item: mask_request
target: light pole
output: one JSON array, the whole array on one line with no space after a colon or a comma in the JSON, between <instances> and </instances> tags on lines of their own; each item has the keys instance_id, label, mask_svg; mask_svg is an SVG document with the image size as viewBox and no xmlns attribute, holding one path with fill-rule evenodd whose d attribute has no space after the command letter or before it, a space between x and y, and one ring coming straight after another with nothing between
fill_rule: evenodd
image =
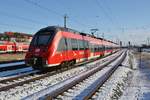
<instances>
[{"instance_id":1,"label":"light pole","mask_svg":"<svg viewBox=\"0 0 150 100\"><path fill-rule=\"evenodd\" d=\"M67 19L68 17L66 13L64 16L64 27L66 28Z\"/></svg>"}]
</instances>

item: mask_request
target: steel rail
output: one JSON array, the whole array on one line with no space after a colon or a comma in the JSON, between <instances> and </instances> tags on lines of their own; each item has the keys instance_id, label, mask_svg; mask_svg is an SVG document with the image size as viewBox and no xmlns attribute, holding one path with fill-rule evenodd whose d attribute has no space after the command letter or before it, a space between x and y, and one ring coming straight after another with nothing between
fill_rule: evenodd
<instances>
[{"instance_id":1,"label":"steel rail","mask_svg":"<svg viewBox=\"0 0 150 100\"><path fill-rule=\"evenodd\" d=\"M97 63L96 65L100 67L97 67L92 69L88 72L88 71L86 72L82 75L76 76L76 77L75 79L70 81L68 78L69 82L67 83L66 79L64 82L66 82L66 84L64 85L59 84L59 83L53 86L48 87L46 90L43 90L28 96L22 100L38 99L42 98L50 100L56 97L60 94L61 94L78 83L82 81L92 75L106 66L117 59L118 57L122 55L122 54L121 52L118 56L112 59L106 63L100 66L99 65L101 64Z\"/></svg>"}]
</instances>

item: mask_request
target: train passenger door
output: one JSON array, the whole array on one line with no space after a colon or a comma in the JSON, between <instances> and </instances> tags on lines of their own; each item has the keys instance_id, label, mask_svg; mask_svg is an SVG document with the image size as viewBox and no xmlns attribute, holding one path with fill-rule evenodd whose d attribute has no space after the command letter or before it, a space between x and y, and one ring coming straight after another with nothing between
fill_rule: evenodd
<instances>
[{"instance_id":1,"label":"train passenger door","mask_svg":"<svg viewBox=\"0 0 150 100\"><path fill-rule=\"evenodd\" d=\"M64 37L64 46L65 44L64 49L64 55L65 59L64 57L65 60L69 60L68 56L69 58L68 47L69 49L68 44L66 37L65 39Z\"/></svg>"},{"instance_id":2,"label":"train passenger door","mask_svg":"<svg viewBox=\"0 0 150 100\"><path fill-rule=\"evenodd\" d=\"M61 54L60 57L61 55L60 60L62 61L66 61L68 59L67 48L67 43L65 38L63 37L62 37L59 42L58 48L57 51Z\"/></svg>"},{"instance_id":3,"label":"train passenger door","mask_svg":"<svg viewBox=\"0 0 150 100\"><path fill-rule=\"evenodd\" d=\"M84 52L85 60L88 60L89 54L89 45L88 41L85 41L84 39Z\"/></svg>"}]
</instances>

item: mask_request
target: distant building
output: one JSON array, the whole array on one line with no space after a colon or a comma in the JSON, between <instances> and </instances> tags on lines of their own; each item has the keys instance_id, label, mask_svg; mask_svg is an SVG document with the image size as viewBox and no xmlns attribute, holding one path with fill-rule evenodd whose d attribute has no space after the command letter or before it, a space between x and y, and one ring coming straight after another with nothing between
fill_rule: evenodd
<instances>
[{"instance_id":1,"label":"distant building","mask_svg":"<svg viewBox=\"0 0 150 100\"><path fill-rule=\"evenodd\" d=\"M2 33L0 33L0 39L1 41L5 40L5 35Z\"/></svg>"},{"instance_id":2,"label":"distant building","mask_svg":"<svg viewBox=\"0 0 150 100\"><path fill-rule=\"evenodd\" d=\"M24 33L14 32L5 32L2 34L0 34L0 40L3 41L7 41L20 42L30 42L32 39L33 35Z\"/></svg>"}]
</instances>

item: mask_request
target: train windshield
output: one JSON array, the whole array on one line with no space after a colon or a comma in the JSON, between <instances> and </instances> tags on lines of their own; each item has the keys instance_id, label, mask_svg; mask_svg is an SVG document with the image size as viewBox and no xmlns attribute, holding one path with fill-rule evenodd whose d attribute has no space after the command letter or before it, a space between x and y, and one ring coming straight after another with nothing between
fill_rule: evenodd
<instances>
[{"instance_id":1,"label":"train windshield","mask_svg":"<svg viewBox=\"0 0 150 100\"><path fill-rule=\"evenodd\" d=\"M37 33L34 37L31 43L31 45L38 46L44 46L49 45L47 44L51 41L54 34L54 31L41 31Z\"/></svg>"}]
</instances>

